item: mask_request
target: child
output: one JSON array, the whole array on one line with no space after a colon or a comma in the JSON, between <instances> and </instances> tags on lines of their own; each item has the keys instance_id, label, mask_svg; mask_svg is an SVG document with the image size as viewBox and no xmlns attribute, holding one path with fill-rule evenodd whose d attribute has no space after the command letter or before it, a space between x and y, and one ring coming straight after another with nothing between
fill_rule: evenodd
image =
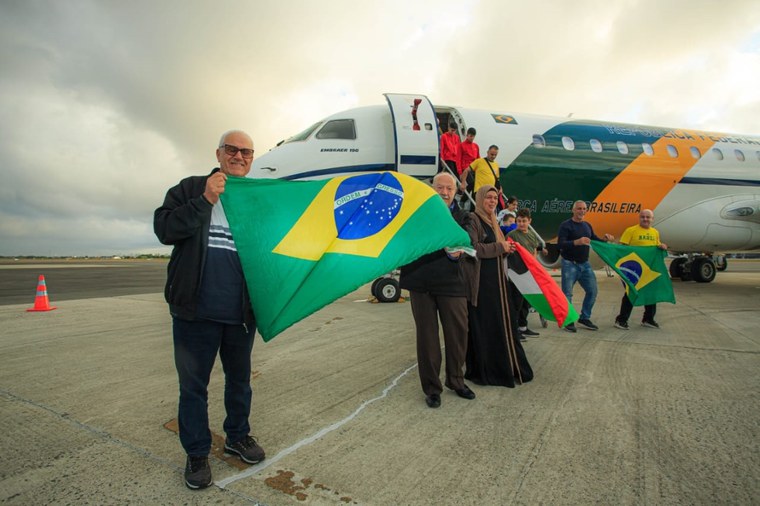
<instances>
[{"instance_id":1,"label":"child","mask_svg":"<svg viewBox=\"0 0 760 506\"><path fill-rule=\"evenodd\" d=\"M530 226L531 222L531 214L529 209L524 208L517 211L516 224L516 228L507 234L507 237L512 239L521 245L535 257L540 243L539 239ZM515 308L518 313L518 326L520 331L523 336L538 337L539 333L529 329L527 325L527 318L530 306L526 300L515 287L512 291L514 298ZM510 281L510 288L514 287Z\"/></svg>"},{"instance_id":2,"label":"child","mask_svg":"<svg viewBox=\"0 0 760 506\"><path fill-rule=\"evenodd\" d=\"M503 210L499 212L498 219L501 229L505 236L512 231L516 229L515 217L514 213L507 210Z\"/></svg>"}]
</instances>

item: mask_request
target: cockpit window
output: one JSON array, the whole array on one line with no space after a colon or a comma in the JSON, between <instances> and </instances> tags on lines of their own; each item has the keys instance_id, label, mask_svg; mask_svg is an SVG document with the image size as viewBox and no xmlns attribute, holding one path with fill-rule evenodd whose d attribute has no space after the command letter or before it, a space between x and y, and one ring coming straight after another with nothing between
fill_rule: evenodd
<instances>
[{"instance_id":1,"label":"cockpit window","mask_svg":"<svg viewBox=\"0 0 760 506\"><path fill-rule=\"evenodd\" d=\"M321 121L312 125L305 130L300 133L285 140L285 143L295 142L299 141L303 141L307 139L322 123Z\"/></svg>"},{"instance_id":2,"label":"cockpit window","mask_svg":"<svg viewBox=\"0 0 760 506\"><path fill-rule=\"evenodd\" d=\"M324 125L316 135L316 138L321 139L343 139L352 140L356 139L356 133L353 119L339 119L337 120L331 120Z\"/></svg>"}]
</instances>

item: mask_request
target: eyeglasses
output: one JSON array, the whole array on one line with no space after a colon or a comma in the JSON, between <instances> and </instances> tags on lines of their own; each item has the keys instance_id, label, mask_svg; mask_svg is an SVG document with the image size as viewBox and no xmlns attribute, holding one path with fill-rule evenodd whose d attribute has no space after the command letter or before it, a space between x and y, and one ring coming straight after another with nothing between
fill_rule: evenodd
<instances>
[{"instance_id":1,"label":"eyeglasses","mask_svg":"<svg viewBox=\"0 0 760 506\"><path fill-rule=\"evenodd\" d=\"M235 156L239 152L244 159L249 159L253 158L254 150L247 148L239 148L233 145L225 144L219 147L223 148L226 154L231 156Z\"/></svg>"}]
</instances>

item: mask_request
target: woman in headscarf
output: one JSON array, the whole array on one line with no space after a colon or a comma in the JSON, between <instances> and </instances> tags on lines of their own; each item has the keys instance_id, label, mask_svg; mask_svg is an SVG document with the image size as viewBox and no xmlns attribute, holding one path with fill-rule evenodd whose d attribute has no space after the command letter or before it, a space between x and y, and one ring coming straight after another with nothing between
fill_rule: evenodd
<instances>
[{"instance_id":1,"label":"woman in headscarf","mask_svg":"<svg viewBox=\"0 0 760 506\"><path fill-rule=\"evenodd\" d=\"M506 240L499 226L495 212L498 201L498 192L494 186L485 185L476 192L476 211L472 214L468 231L477 254L477 264L474 270L474 281L471 287L471 301L469 305L469 331L465 378L478 384L514 387L516 383L524 383L533 379L533 372L520 342L516 315L508 296L507 281L504 270L504 256L514 251L514 245Z\"/></svg>"}]
</instances>

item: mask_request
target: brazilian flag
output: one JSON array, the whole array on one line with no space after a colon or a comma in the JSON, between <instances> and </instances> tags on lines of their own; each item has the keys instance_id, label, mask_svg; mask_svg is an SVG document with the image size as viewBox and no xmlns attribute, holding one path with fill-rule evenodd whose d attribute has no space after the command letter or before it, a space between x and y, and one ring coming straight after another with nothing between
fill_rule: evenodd
<instances>
[{"instance_id":1,"label":"brazilian flag","mask_svg":"<svg viewBox=\"0 0 760 506\"><path fill-rule=\"evenodd\" d=\"M260 333L266 342L293 324L365 283L430 252L446 247L471 246L468 234L455 222L443 200L427 185L409 176L392 172L378 172L364 175L339 177L327 180L293 182L229 177L221 198L243 269Z\"/></svg>"},{"instance_id":2,"label":"brazilian flag","mask_svg":"<svg viewBox=\"0 0 760 506\"><path fill-rule=\"evenodd\" d=\"M606 264L610 266L621 278L626 286L626 293L633 306L639 306L664 302L675 303L675 298L670 278L664 262L667 252L655 246L634 246L611 244L598 241L591 241L592 248Z\"/></svg>"}]
</instances>

